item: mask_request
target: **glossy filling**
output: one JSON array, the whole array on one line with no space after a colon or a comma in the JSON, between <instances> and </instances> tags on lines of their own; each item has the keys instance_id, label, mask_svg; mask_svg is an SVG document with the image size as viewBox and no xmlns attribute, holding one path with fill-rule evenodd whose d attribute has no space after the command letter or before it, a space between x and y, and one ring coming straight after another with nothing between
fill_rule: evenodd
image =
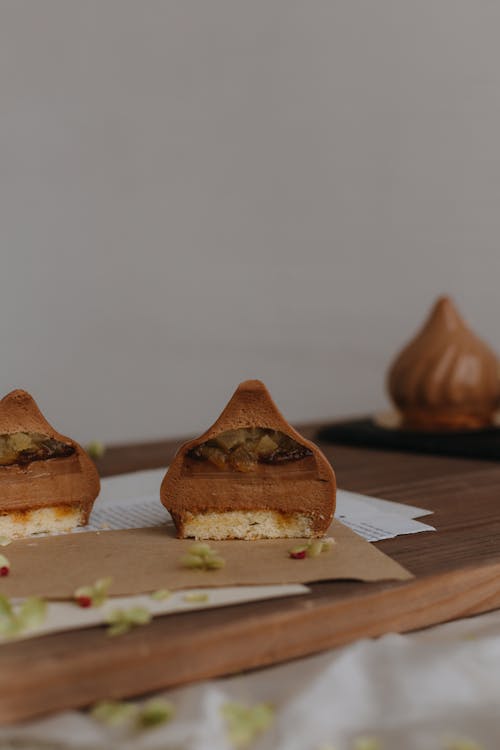
<instances>
[{"instance_id":1,"label":"glossy filling","mask_svg":"<svg viewBox=\"0 0 500 750\"><path fill-rule=\"evenodd\" d=\"M54 458L66 457L75 453L75 449L73 445L65 443L61 441L39 433L23 432L16 432L7 434L0 434L0 466L21 465L26 465L32 462Z\"/></svg>"},{"instance_id":2,"label":"glossy filling","mask_svg":"<svg viewBox=\"0 0 500 750\"><path fill-rule=\"evenodd\" d=\"M226 431L190 450L187 455L192 458L202 461L208 461L220 470L230 469L241 472L252 472L261 463L275 465L299 460L312 455L312 451L282 432L267 428L253 427Z\"/></svg>"}]
</instances>

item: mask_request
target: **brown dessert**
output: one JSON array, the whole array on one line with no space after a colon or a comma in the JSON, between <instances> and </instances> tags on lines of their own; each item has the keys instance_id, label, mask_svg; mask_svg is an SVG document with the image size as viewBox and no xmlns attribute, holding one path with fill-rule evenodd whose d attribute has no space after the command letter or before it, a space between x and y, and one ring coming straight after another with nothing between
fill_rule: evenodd
<instances>
[{"instance_id":1,"label":"brown dessert","mask_svg":"<svg viewBox=\"0 0 500 750\"><path fill-rule=\"evenodd\" d=\"M45 419L32 397L25 391L15 390L0 400L0 536L15 538L43 532L68 531L77 526L86 524L94 501L99 492L100 484L96 468L83 449L74 441L57 433Z\"/></svg>"},{"instance_id":2,"label":"brown dessert","mask_svg":"<svg viewBox=\"0 0 500 750\"><path fill-rule=\"evenodd\" d=\"M329 463L317 447L292 428L278 410L264 384L256 379L241 384L216 422L200 437L184 444L177 453L162 483L160 496L163 504L172 514L179 537L202 539L250 539L288 537L321 537L331 524L335 506L335 475Z\"/></svg>"},{"instance_id":3,"label":"brown dessert","mask_svg":"<svg viewBox=\"0 0 500 750\"><path fill-rule=\"evenodd\" d=\"M401 413L404 428L428 431L474 429L485 427L491 424L500 399L500 385L497 359L493 351L470 330L449 298L443 297L438 299L422 329L401 352L389 370L387 383L390 396Z\"/></svg>"}]
</instances>

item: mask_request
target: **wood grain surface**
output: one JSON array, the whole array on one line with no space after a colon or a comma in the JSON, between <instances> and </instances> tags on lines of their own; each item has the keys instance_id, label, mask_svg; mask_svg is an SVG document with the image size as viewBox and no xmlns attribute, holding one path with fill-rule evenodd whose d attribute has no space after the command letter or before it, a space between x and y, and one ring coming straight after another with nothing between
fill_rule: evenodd
<instances>
[{"instance_id":1,"label":"wood grain surface","mask_svg":"<svg viewBox=\"0 0 500 750\"><path fill-rule=\"evenodd\" d=\"M390 631L402 632L500 607L500 464L473 460L446 458L321 445L333 465L341 488L426 507L435 512L426 521L437 527L437 533L422 533L379 542L377 546L417 575L411 582L371 584L348 582L313 584L310 596L245 604L222 609L180 614L156 619L148 626L115 639L107 638L103 627L52 635L0 647L0 722L4 724L66 708L88 705L99 699L131 697L162 688L268 665L320 651L364 637L376 636ZM179 444L178 441L111 447L98 465L102 476L167 465ZM312 438L318 426L310 425L300 431Z\"/></svg>"}]
</instances>

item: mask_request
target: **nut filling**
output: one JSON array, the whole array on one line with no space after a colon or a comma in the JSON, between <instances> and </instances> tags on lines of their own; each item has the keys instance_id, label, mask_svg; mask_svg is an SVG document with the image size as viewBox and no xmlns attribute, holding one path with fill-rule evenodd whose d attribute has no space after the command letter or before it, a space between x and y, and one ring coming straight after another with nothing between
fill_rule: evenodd
<instances>
[{"instance_id":1,"label":"nut filling","mask_svg":"<svg viewBox=\"0 0 500 750\"><path fill-rule=\"evenodd\" d=\"M190 450L187 455L192 458L203 461L208 461L221 470L231 469L241 472L252 472L259 463L272 464L280 464L299 460L312 455L312 451L294 440L283 432L267 428L251 427L226 431Z\"/></svg>"},{"instance_id":2,"label":"nut filling","mask_svg":"<svg viewBox=\"0 0 500 750\"><path fill-rule=\"evenodd\" d=\"M75 453L74 446L40 433L22 432L16 432L7 434L0 434L0 466L19 465L23 466L35 461L45 460L55 458L67 457Z\"/></svg>"}]
</instances>

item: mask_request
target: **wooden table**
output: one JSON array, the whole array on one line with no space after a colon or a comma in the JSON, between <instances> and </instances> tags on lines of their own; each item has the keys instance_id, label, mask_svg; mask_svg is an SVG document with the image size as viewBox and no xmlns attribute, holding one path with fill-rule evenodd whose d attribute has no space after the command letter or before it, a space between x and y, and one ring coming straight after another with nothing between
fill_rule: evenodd
<instances>
[{"instance_id":1,"label":"wooden table","mask_svg":"<svg viewBox=\"0 0 500 750\"><path fill-rule=\"evenodd\" d=\"M378 547L410 569L417 577L406 583L331 582L313 585L310 596L243 604L217 610L178 614L157 618L150 625L115 639L106 638L102 627L53 635L0 647L0 722L6 723L60 709L87 705L99 699L128 697L154 690L276 663L340 645L361 637L376 636L391 631L402 632L500 607L500 463L382 452L346 447L321 445L333 465L342 488L418 505L435 511L428 520L439 531L400 537L378 543ZM110 448L98 465L103 476L167 465L180 442L169 441ZM310 425L300 431L311 438L318 426Z\"/></svg>"}]
</instances>

